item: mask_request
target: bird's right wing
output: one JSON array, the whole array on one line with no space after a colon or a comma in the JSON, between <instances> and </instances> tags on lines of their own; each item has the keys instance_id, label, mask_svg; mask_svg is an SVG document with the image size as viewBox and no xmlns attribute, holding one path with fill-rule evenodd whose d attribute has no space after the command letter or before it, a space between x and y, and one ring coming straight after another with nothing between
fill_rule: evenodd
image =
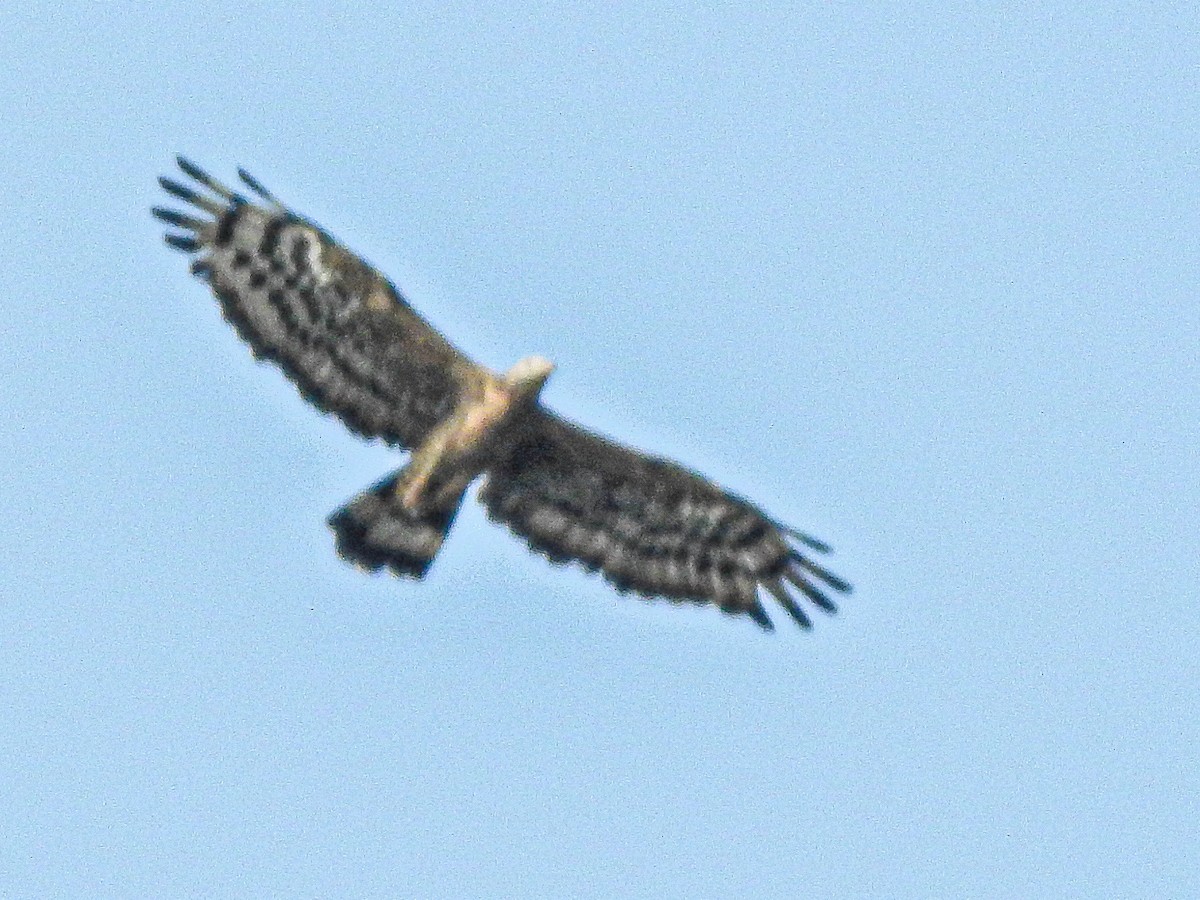
<instances>
[{"instance_id":1,"label":"bird's right wing","mask_svg":"<svg viewBox=\"0 0 1200 900\"><path fill-rule=\"evenodd\" d=\"M189 161L179 157L180 168L206 193L168 178L159 178L164 190L208 216L155 207L154 215L177 230L166 235L167 244L196 256L190 269L208 282L221 303L222 312L258 357L276 362L312 404L339 417L355 432L410 449L416 446L484 376L482 370L427 323L382 274L341 245L320 227L287 209L249 175L239 169L242 180L264 202L256 203L225 187Z\"/></svg>"}]
</instances>

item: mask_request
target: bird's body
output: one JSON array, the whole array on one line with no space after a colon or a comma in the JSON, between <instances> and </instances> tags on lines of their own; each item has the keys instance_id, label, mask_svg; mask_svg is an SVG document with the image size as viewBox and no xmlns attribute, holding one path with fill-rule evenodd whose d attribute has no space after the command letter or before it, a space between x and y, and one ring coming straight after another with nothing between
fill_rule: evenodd
<instances>
[{"instance_id":1,"label":"bird's body","mask_svg":"<svg viewBox=\"0 0 1200 900\"><path fill-rule=\"evenodd\" d=\"M155 207L155 216L181 231L167 234L168 244L196 256L191 270L210 284L226 316L259 357L276 362L315 406L338 416L355 432L413 452L407 464L330 516L340 555L371 570L386 567L403 576L422 578L437 554L470 484L482 475L485 479L479 498L492 518L505 524L554 562L576 561L601 573L620 590L716 605L726 612L748 614L765 629L772 626L758 598L760 589L774 597L805 628L812 624L790 591L794 589L827 612L835 609L817 584L844 592L850 587L818 565L801 548L828 550L822 543L779 525L758 509L679 464L641 454L566 421L541 405L538 395L554 365L540 357L527 357L501 376L471 361L426 322L383 275L357 257L317 226L290 211L244 171L239 174L262 203L250 202L180 157L180 168L215 197L164 177L164 190L208 214L209 219Z\"/></svg>"}]
</instances>

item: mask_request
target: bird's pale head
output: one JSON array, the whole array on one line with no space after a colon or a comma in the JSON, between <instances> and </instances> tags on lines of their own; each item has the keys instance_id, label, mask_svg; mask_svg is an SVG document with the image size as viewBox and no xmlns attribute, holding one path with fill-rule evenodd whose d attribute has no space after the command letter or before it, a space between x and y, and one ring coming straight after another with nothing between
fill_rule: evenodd
<instances>
[{"instance_id":1,"label":"bird's pale head","mask_svg":"<svg viewBox=\"0 0 1200 900\"><path fill-rule=\"evenodd\" d=\"M536 399L546 381L555 368L555 364L542 356L531 356L522 359L512 366L505 376L505 382L519 397L532 399Z\"/></svg>"}]
</instances>

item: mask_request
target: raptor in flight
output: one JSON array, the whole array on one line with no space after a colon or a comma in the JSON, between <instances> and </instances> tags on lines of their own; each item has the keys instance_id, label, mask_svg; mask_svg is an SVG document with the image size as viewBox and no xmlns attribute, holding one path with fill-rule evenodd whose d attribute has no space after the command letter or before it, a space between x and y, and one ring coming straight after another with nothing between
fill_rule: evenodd
<instances>
[{"instance_id":1,"label":"raptor in flight","mask_svg":"<svg viewBox=\"0 0 1200 900\"><path fill-rule=\"evenodd\" d=\"M238 173L255 200L229 189L182 156L177 163L192 185L161 177L163 190L193 208L186 212L156 207L152 213L170 227L166 243L193 256L191 271L210 285L225 316L260 359L274 361L316 407L339 417L354 432L412 452L407 464L346 504L329 518L340 556L371 571L386 567L402 577L423 578L442 544L471 482L484 476L478 498L493 520L504 524L555 563L574 561L603 574L619 591L718 606L725 613L748 615L765 630L773 628L760 600L771 595L804 629L812 626L801 600L833 613L828 591L847 592L850 586L818 564L811 555L829 551L823 543L778 523L755 506L677 463L639 453L569 422L541 404L538 395L555 366L543 357L527 357L499 376L469 359L428 324L387 278L310 221L287 208L243 169Z\"/></svg>"}]
</instances>

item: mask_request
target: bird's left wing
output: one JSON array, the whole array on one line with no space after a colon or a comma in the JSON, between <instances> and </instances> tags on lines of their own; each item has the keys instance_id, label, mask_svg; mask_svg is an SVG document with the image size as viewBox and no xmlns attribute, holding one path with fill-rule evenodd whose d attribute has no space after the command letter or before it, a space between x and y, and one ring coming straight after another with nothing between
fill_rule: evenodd
<instances>
[{"instance_id":1,"label":"bird's left wing","mask_svg":"<svg viewBox=\"0 0 1200 900\"><path fill-rule=\"evenodd\" d=\"M766 630L773 627L761 604L760 592L773 596L802 628L811 628L811 621L797 601L801 596L828 612L836 610L825 591L849 592L849 585L816 563L808 551L828 551L823 543L778 524L755 506L676 463L643 454L596 435L539 407L520 425L490 465L479 498L492 517L526 539L531 547L555 562L579 561L587 570L598 570L619 590L719 606L724 612L747 614Z\"/></svg>"},{"instance_id":2,"label":"bird's left wing","mask_svg":"<svg viewBox=\"0 0 1200 900\"><path fill-rule=\"evenodd\" d=\"M195 255L191 271L207 281L218 298L224 315L259 357L277 362L310 402L342 419L352 430L411 450L454 408L460 396L481 378L481 370L428 324L382 274L342 246L318 226L283 206L251 176L239 169L242 180L260 198L256 203L226 187L180 156L179 167L195 183L192 187L166 177L159 182L170 195L191 205L204 216L156 207L153 215L177 230L165 235L168 245Z\"/></svg>"}]
</instances>

